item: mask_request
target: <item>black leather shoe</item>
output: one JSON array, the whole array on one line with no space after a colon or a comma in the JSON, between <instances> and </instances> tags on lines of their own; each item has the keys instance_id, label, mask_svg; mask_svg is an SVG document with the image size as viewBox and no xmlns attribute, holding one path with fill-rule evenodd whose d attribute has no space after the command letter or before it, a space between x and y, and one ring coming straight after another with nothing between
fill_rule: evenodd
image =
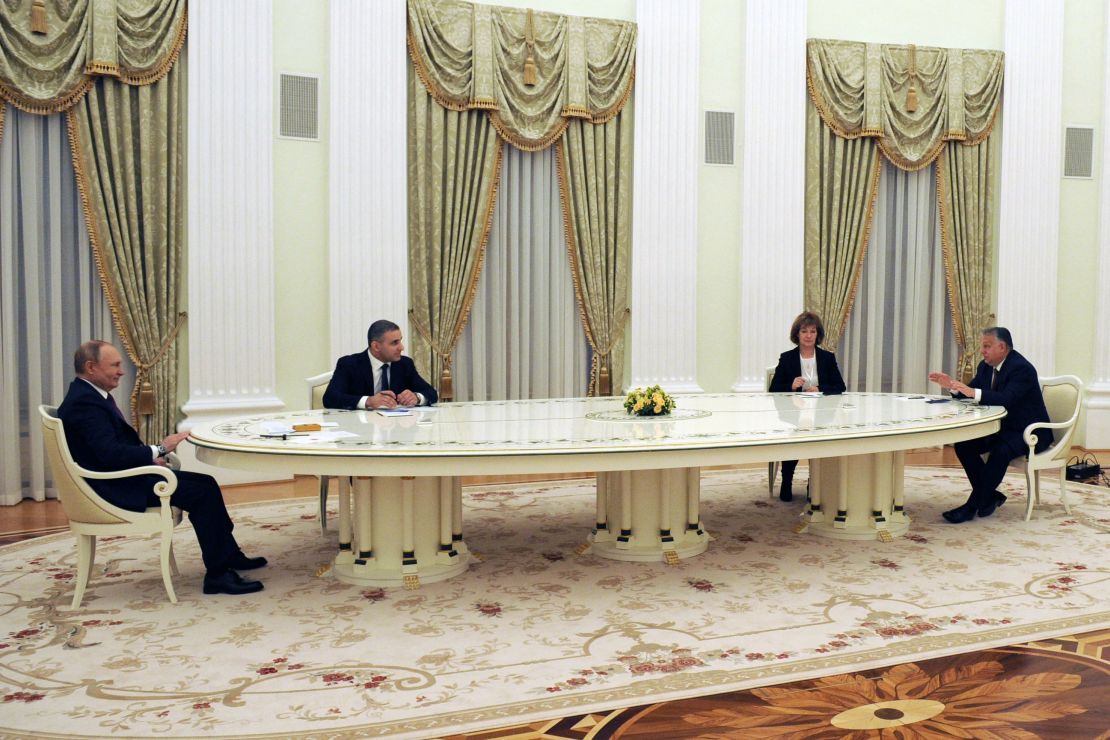
<instances>
[{"instance_id":1,"label":"black leather shoe","mask_svg":"<svg viewBox=\"0 0 1110 740\"><path fill-rule=\"evenodd\" d=\"M780 493L779 495L780 501L787 502L792 502L792 481L783 480L780 489Z\"/></svg>"},{"instance_id":2,"label":"black leather shoe","mask_svg":"<svg viewBox=\"0 0 1110 740\"><path fill-rule=\"evenodd\" d=\"M994 491L989 502L980 507L977 512L979 517L987 517L992 515L996 509L1002 506L1006 502L1007 497L998 491Z\"/></svg>"},{"instance_id":3,"label":"black leather shoe","mask_svg":"<svg viewBox=\"0 0 1110 740\"><path fill-rule=\"evenodd\" d=\"M228 570L218 575L205 574L203 585L203 593L208 594L224 593L234 595L239 595L257 592L263 590L263 584L259 581L248 580L244 579L234 570Z\"/></svg>"},{"instance_id":4,"label":"black leather shoe","mask_svg":"<svg viewBox=\"0 0 1110 740\"><path fill-rule=\"evenodd\" d=\"M959 524L974 519L977 513L976 507L966 502L964 505L948 511L943 512L942 516L950 523Z\"/></svg>"},{"instance_id":5,"label":"black leather shoe","mask_svg":"<svg viewBox=\"0 0 1110 740\"><path fill-rule=\"evenodd\" d=\"M265 557L249 557L240 551L232 559L228 567L235 571L252 570L265 566L268 562Z\"/></svg>"}]
</instances>

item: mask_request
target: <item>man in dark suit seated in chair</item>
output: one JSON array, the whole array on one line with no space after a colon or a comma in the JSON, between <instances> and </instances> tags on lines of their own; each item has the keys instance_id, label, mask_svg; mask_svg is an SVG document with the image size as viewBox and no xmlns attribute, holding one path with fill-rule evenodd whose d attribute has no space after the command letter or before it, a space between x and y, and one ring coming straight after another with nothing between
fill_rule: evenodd
<instances>
[{"instance_id":1,"label":"man in dark suit seated in chair","mask_svg":"<svg viewBox=\"0 0 1110 740\"><path fill-rule=\"evenodd\" d=\"M71 455L79 466L96 472L117 471L154 464L165 465L165 456L189 436L187 432L168 435L159 445L145 445L135 430L126 420L110 393L123 375L121 355L112 344L97 339L82 344L74 354L74 368L76 375L58 411ZM175 470L178 485L169 502L188 513L199 543L206 571L202 591L207 594L224 593L239 595L263 590L262 582L242 578L237 571L259 568L268 563L264 557L248 557L241 550L232 533L233 525L217 482L210 475ZM141 512L160 503L153 489L161 477L145 475L111 480L86 479L90 486L109 503L127 510Z\"/></svg>"},{"instance_id":2,"label":"man in dark suit seated in chair","mask_svg":"<svg viewBox=\"0 0 1110 740\"><path fill-rule=\"evenodd\" d=\"M433 405L438 399L437 391L420 376L412 359L402 355L404 347L399 326L383 318L372 323L368 331L368 350L339 358L323 399L324 407L334 409L374 409Z\"/></svg>"},{"instance_id":3,"label":"man in dark suit seated in chair","mask_svg":"<svg viewBox=\"0 0 1110 740\"><path fill-rule=\"evenodd\" d=\"M1010 332L1002 327L990 327L983 331L981 339L982 360L972 381L966 385L943 373L935 372L929 374L929 379L953 393L954 397L972 399L979 404L1004 407L1008 414L1000 421L1000 430L996 434L955 443L954 449L973 487L966 504L943 513L944 518L951 523L962 523L977 516L988 517L1006 501L1006 496L997 490L1012 459L1028 454L1028 446L1024 439L1024 429L1032 423L1049 421L1036 368L1013 348ZM1036 452L1042 451L1051 445L1053 438L1049 429L1037 429ZM986 462L981 458L984 453L988 456Z\"/></svg>"}]
</instances>

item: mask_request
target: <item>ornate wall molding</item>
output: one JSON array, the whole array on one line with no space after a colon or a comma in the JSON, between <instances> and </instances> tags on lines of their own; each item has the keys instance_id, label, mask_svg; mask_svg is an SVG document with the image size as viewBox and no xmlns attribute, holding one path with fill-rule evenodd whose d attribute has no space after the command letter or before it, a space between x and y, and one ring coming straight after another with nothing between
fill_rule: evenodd
<instances>
[{"instance_id":1,"label":"ornate wall molding","mask_svg":"<svg viewBox=\"0 0 1110 740\"><path fill-rule=\"evenodd\" d=\"M1005 3L1005 37L1006 69L1003 94L1005 125L1001 155L1000 220L997 258L998 272L997 322L1013 331L1015 344L1045 376L1054 374L1057 324L1056 302L1061 162L1064 7L1062 3L1045 3L1034 0L1012 0Z\"/></svg>"},{"instance_id":2,"label":"ornate wall molding","mask_svg":"<svg viewBox=\"0 0 1110 740\"><path fill-rule=\"evenodd\" d=\"M1103 139L1101 149L1099 220L1098 264L1096 286L1095 335L1092 379L1088 389L1085 446L1094 449L1110 449L1110 338L1110 292L1106 288L1110 283L1110 185L1106 182L1110 173L1110 92L1110 36L1107 36L1104 60ZM1106 12L1110 13L1110 0L1104 3Z\"/></svg>"},{"instance_id":3,"label":"ornate wall molding","mask_svg":"<svg viewBox=\"0 0 1110 740\"><path fill-rule=\"evenodd\" d=\"M273 135L272 6L268 0L228 0L220 3L194 3L190 8L188 42L189 58L188 113L188 284L189 398L182 411L187 415L181 429L223 417L282 409L284 405L275 393L273 230Z\"/></svg>"},{"instance_id":4,"label":"ornate wall molding","mask_svg":"<svg viewBox=\"0 0 1110 740\"><path fill-rule=\"evenodd\" d=\"M699 98L699 3L664 0L637 0L638 41L635 92L632 283L631 354L631 386L660 384L672 392L700 392L696 377L697 275L698 234Z\"/></svg>"},{"instance_id":5,"label":"ornate wall molding","mask_svg":"<svg viewBox=\"0 0 1110 740\"><path fill-rule=\"evenodd\" d=\"M409 339L407 321L408 306L407 141L407 97L406 0L330 0L329 129L329 305L331 358L348 354L365 345L366 329L373 320L386 317L401 325L404 336Z\"/></svg>"},{"instance_id":6,"label":"ornate wall molding","mask_svg":"<svg viewBox=\"0 0 1110 740\"><path fill-rule=\"evenodd\" d=\"M746 28L742 219L742 248L740 271L739 373L733 391L760 391L765 389L765 370L788 345L789 324L802 308L804 276L805 88L797 81L805 79L806 0L782 0L775 2L748 3Z\"/></svg>"}]
</instances>

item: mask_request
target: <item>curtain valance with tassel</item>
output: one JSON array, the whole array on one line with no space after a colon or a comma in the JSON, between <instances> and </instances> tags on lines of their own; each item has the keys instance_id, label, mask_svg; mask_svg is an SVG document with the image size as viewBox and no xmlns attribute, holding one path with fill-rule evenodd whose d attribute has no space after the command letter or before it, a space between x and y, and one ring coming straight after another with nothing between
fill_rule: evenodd
<instances>
[{"instance_id":1,"label":"curtain valance with tassel","mask_svg":"<svg viewBox=\"0 0 1110 740\"><path fill-rule=\"evenodd\" d=\"M186 0L0 0L0 98L27 112L45 114L63 111L74 105L89 89L97 76L114 77L127 84L144 85L158 80L170 69L184 44L186 29Z\"/></svg>"},{"instance_id":2,"label":"curtain valance with tassel","mask_svg":"<svg viewBox=\"0 0 1110 740\"><path fill-rule=\"evenodd\" d=\"M991 133L1000 106L1003 83L1003 55L1002 51L958 49L866 43L840 40L810 39L807 43L807 80L810 97L823 122L841 138L875 137L884 155L901 170L918 170L935 160L946 141L958 141L968 146L978 144Z\"/></svg>"},{"instance_id":3,"label":"curtain valance with tassel","mask_svg":"<svg viewBox=\"0 0 1110 740\"><path fill-rule=\"evenodd\" d=\"M410 0L408 44L414 67L429 94L440 105L451 110L486 109L499 136L522 150L538 151L552 144L564 131L570 119L581 119L604 124L620 112L632 92L637 28L633 22L571 16L448 0Z\"/></svg>"}]
</instances>

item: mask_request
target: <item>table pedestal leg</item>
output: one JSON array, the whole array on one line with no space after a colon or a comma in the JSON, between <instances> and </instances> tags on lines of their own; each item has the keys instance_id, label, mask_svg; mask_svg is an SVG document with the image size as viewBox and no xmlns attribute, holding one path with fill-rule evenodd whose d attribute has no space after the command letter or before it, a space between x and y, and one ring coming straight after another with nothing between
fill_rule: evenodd
<instances>
[{"instance_id":1,"label":"table pedestal leg","mask_svg":"<svg viewBox=\"0 0 1110 740\"><path fill-rule=\"evenodd\" d=\"M605 529L597 528L590 537L592 553L611 559L631 561L660 561L673 562L705 552L709 539L701 527L699 508L700 494L700 470L696 468L664 470L622 471L618 473L601 473L598 477L598 523L605 523ZM619 523L619 530L615 537L610 533L614 522Z\"/></svg>"},{"instance_id":2,"label":"table pedestal leg","mask_svg":"<svg viewBox=\"0 0 1110 740\"><path fill-rule=\"evenodd\" d=\"M461 547L461 512L457 512L455 497L458 486L455 477L376 477L356 479L353 511L354 529L353 558L348 559L342 550L337 554L332 570L338 580L365 586L414 586L447 579L466 571L470 557Z\"/></svg>"},{"instance_id":3,"label":"table pedestal leg","mask_svg":"<svg viewBox=\"0 0 1110 740\"><path fill-rule=\"evenodd\" d=\"M872 454L810 460L811 511L806 513L807 532L824 537L861 540L873 539L888 540L907 531L910 521L903 509L904 454L898 451ZM827 510L830 505L835 507L834 511Z\"/></svg>"},{"instance_id":4,"label":"table pedestal leg","mask_svg":"<svg viewBox=\"0 0 1110 740\"><path fill-rule=\"evenodd\" d=\"M351 478L347 476L338 476L339 517L339 552L335 559L335 563L349 565L353 563L355 559L352 542L353 538L351 512Z\"/></svg>"}]
</instances>

